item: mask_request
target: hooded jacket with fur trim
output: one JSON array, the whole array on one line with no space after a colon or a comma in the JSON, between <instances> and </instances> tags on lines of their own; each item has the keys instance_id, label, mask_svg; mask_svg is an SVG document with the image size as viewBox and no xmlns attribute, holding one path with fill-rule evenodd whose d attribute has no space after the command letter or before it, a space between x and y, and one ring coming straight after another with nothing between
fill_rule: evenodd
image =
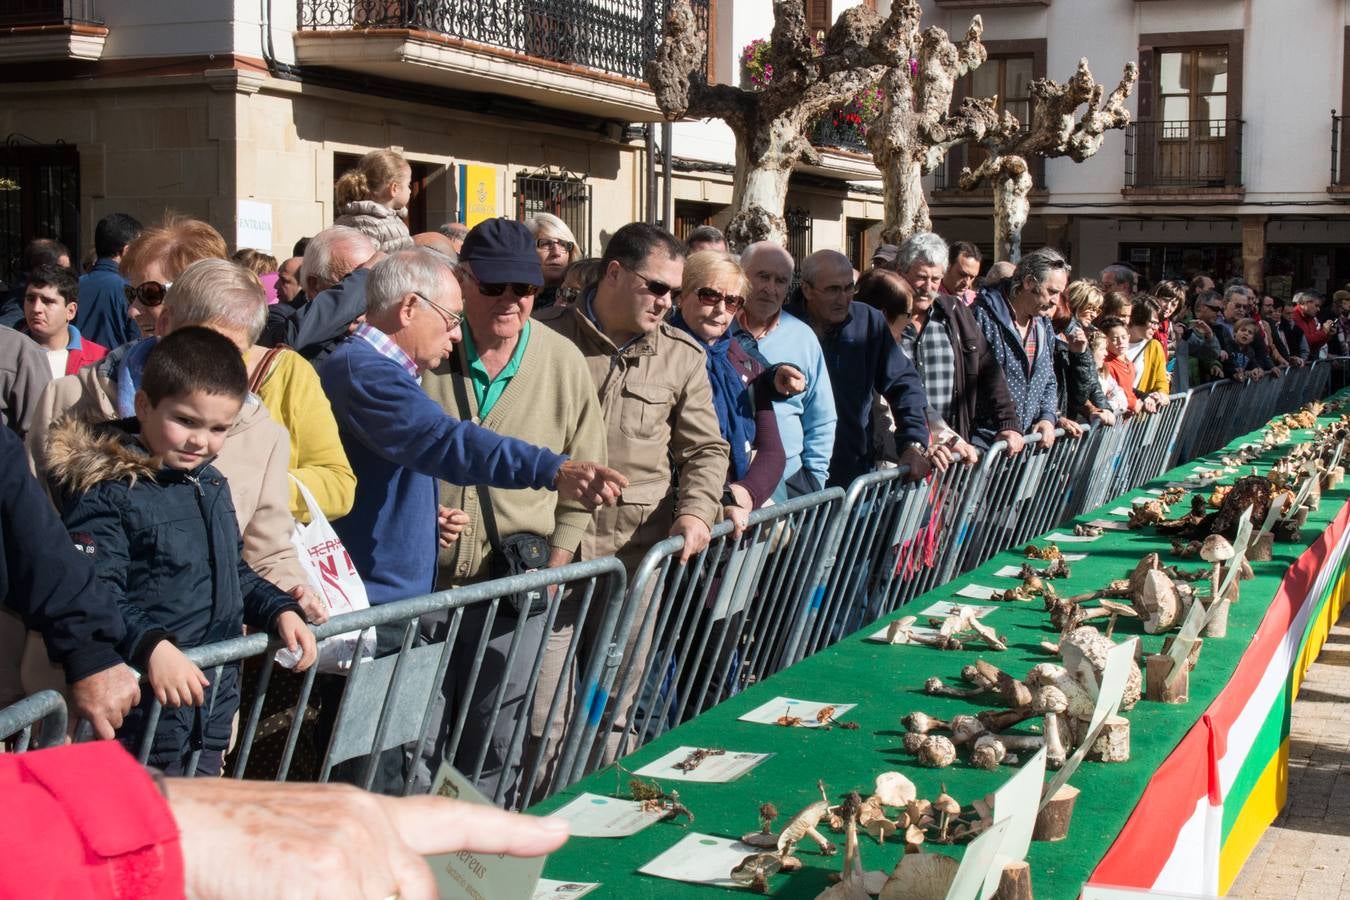
<instances>
[{"instance_id":1,"label":"hooded jacket with fur trim","mask_svg":"<svg viewBox=\"0 0 1350 900\"><path fill-rule=\"evenodd\" d=\"M96 575L116 601L127 631L118 648L123 657L144 672L150 652L163 639L186 649L239 636L245 623L256 629L274 630L276 618L285 610L301 611L289 595L263 579L242 558L242 544L226 479L208 461L191 470L166 469L135 440L140 425L134 418L95 425L69 418L52 429L48 446L49 481L74 545L94 562ZM164 709L155 736L151 760L193 749L221 750L227 746L231 719L238 704L237 666L226 666L208 692L208 708ZM129 748L137 749L143 717L154 697L147 691L145 698L128 718L118 735Z\"/></svg>"}]
</instances>

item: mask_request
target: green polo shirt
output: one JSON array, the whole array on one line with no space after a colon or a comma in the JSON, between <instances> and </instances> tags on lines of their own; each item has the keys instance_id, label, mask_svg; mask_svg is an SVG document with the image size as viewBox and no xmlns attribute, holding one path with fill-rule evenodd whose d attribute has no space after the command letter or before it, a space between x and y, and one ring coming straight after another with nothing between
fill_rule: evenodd
<instances>
[{"instance_id":1,"label":"green polo shirt","mask_svg":"<svg viewBox=\"0 0 1350 900\"><path fill-rule=\"evenodd\" d=\"M526 320L513 355L495 378L490 378L476 351L470 329L464 327L462 335L466 357L469 362L469 373L478 411L478 422L485 420L513 377L518 371L530 336L531 322Z\"/></svg>"}]
</instances>

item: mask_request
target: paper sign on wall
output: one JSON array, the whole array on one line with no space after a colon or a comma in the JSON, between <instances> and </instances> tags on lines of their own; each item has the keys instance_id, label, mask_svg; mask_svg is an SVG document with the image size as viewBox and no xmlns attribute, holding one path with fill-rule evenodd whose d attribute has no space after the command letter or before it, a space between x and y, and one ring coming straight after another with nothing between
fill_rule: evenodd
<instances>
[{"instance_id":1,"label":"paper sign on wall","mask_svg":"<svg viewBox=\"0 0 1350 900\"><path fill-rule=\"evenodd\" d=\"M271 254L273 250L272 204L249 199L237 199L235 249L249 248Z\"/></svg>"},{"instance_id":2,"label":"paper sign on wall","mask_svg":"<svg viewBox=\"0 0 1350 900\"><path fill-rule=\"evenodd\" d=\"M484 220L499 216L497 193L498 172L493 166L464 164L460 166L459 193L459 221L471 228Z\"/></svg>"}]
</instances>

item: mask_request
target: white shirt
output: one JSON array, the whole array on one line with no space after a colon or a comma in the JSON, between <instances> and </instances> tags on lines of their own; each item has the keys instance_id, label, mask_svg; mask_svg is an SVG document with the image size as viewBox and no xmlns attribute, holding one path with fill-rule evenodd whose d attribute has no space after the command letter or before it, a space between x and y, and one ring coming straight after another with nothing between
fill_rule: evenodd
<instances>
[{"instance_id":1,"label":"white shirt","mask_svg":"<svg viewBox=\"0 0 1350 900\"><path fill-rule=\"evenodd\" d=\"M66 373L66 366L69 353L68 349L50 350L45 351L51 371L53 379L64 377Z\"/></svg>"}]
</instances>

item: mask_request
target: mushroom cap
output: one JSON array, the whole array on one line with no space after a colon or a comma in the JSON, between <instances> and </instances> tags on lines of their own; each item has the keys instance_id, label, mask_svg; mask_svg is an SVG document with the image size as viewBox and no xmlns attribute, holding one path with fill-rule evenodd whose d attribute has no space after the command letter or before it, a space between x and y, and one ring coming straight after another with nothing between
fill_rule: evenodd
<instances>
[{"instance_id":1,"label":"mushroom cap","mask_svg":"<svg viewBox=\"0 0 1350 900\"><path fill-rule=\"evenodd\" d=\"M934 768L942 768L950 765L956 760L956 752L954 744L946 737L939 735L928 735L920 746L917 755L918 762L922 765Z\"/></svg>"},{"instance_id":2,"label":"mushroom cap","mask_svg":"<svg viewBox=\"0 0 1350 900\"><path fill-rule=\"evenodd\" d=\"M961 807L958 802L944 791L933 801L933 805L936 810L940 812L944 812L950 815L955 815L959 814Z\"/></svg>"},{"instance_id":3,"label":"mushroom cap","mask_svg":"<svg viewBox=\"0 0 1350 900\"><path fill-rule=\"evenodd\" d=\"M874 794L883 805L893 807L907 807L910 802L917 798L917 789L913 782L901 773L892 771L882 773L876 777Z\"/></svg>"},{"instance_id":4,"label":"mushroom cap","mask_svg":"<svg viewBox=\"0 0 1350 900\"><path fill-rule=\"evenodd\" d=\"M1033 708L1039 713L1064 713L1068 707L1068 699L1060 688L1050 683L1039 687L1033 695Z\"/></svg>"},{"instance_id":5,"label":"mushroom cap","mask_svg":"<svg viewBox=\"0 0 1350 900\"><path fill-rule=\"evenodd\" d=\"M1235 554L1234 549L1229 541L1221 534L1210 534L1204 540L1201 546L1200 553L1201 558L1208 562L1221 562L1231 559Z\"/></svg>"},{"instance_id":6,"label":"mushroom cap","mask_svg":"<svg viewBox=\"0 0 1350 900\"><path fill-rule=\"evenodd\" d=\"M993 770L1006 758L1006 749L1001 741L995 736L991 734L985 734L977 738L971 752L971 761L978 769Z\"/></svg>"}]
</instances>

